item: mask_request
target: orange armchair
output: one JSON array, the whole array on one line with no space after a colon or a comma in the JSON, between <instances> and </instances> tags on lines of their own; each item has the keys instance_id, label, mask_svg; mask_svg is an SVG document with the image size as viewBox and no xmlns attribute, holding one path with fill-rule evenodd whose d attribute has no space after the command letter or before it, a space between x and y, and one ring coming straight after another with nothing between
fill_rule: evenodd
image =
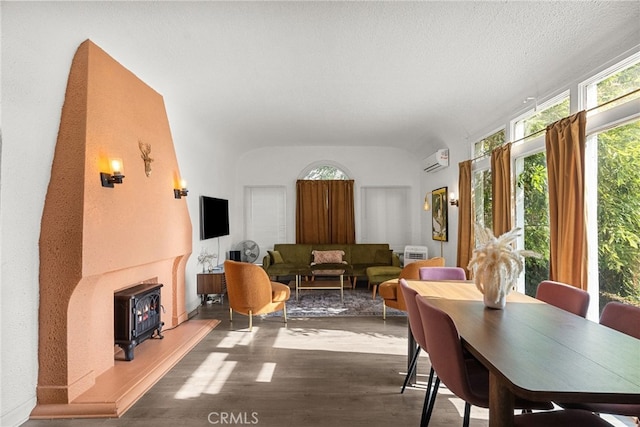
<instances>
[{"instance_id":1,"label":"orange armchair","mask_svg":"<svg viewBox=\"0 0 640 427\"><path fill-rule=\"evenodd\" d=\"M407 312L407 309L404 297L398 285L399 279L412 280L420 280L419 270L423 267L441 267L445 266L445 260L442 256L420 261L416 261L406 265L402 270L398 279L393 279L385 282L379 285L379 293L383 300L383 319L386 319L386 307L390 307Z\"/></svg>"},{"instance_id":2,"label":"orange armchair","mask_svg":"<svg viewBox=\"0 0 640 427\"><path fill-rule=\"evenodd\" d=\"M252 316L282 310L285 324L286 320L286 302L290 297L290 288L282 283L271 282L267 274L261 266L249 263L227 260L224 264L229 305L230 322L234 311L249 316L249 330L252 330Z\"/></svg>"}]
</instances>

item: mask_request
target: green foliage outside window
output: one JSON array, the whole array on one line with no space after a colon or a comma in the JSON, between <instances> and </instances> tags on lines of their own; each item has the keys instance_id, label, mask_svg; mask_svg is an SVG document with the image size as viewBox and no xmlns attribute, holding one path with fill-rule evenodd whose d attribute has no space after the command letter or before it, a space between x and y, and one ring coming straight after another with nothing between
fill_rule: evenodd
<instances>
[{"instance_id":1,"label":"green foliage outside window","mask_svg":"<svg viewBox=\"0 0 640 427\"><path fill-rule=\"evenodd\" d=\"M619 300L640 306L640 120L598 134L598 256L601 309L609 300Z\"/></svg>"},{"instance_id":2,"label":"green foliage outside window","mask_svg":"<svg viewBox=\"0 0 640 427\"><path fill-rule=\"evenodd\" d=\"M640 135L640 121L635 121L601 133L597 135L598 155L598 258L601 309L610 300L623 301L640 306ZM615 73L596 84L597 106L640 89L640 62ZM640 93L636 93L607 105L605 109L640 97Z\"/></svg>"},{"instance_id":3,"label":"green foliage outside window","mask_svg":"<svg viewBox=\"0 0 640 427\"><path fill-rule=\"evenodd\" d=\"M341 170L334 166L326 165L315 168L308 173L304 178L306 180L349 180L348 176Z\"/></svg>"},{"instance_id":4,"label":"green foliage outside window","mask_svg":"<svg viewBox=\"0 0 640 427\"><path fill-rule=\"evenodd\" d=\"M601 105L609 101L619 98L640 88L640 62L630 67L615 74L596 84L597 96L597 105ZM640 98L640 91L614 102L599 110L600 111L611 108L615 106L635 99Z\"/></svg>"},{"instance_id":5,"label":"green foliage outside window","mask_svg":"<svg viewBox=\"0 0 640 427\"><path fill-rule=\"evenodd\" d=\"M479 141L475 144L474 151L476 158L482 157L490 155L491 151L505 143L505 130L503 129Z\"/></svg>"},{"instance_id":6,"label":"green foliage outside window","mask_svg":"<svg viewBox=\"0 0 640 427\"><path fill-rule=\"evenodd\" d=\"M598 213L597 217L598 231L598 261L600 296L600 309L609 301L616 300L640 306L640 196L640 120L602 133L597 136L598 150ZM542 259L529 258L525 260L525 292L530 295L534 295L537 284L548 277L549 239L548 196L546 162L544 152L526 158L523 173L517 177L517 185L524 190L525 248L543 254Z\"/></svg>"},{"instance_id":7,"label":"green foliage outside window","mask_svg":"<svg viewBox=\"0 0 640 427\"><path fill-rule=\"evenodd\" d=\"M492 224L492 175L490 170L483 170L476 172L474 179L475 186L474 191L474 196L476 209L475 220L478 225L484 227L493 228ZM482 157L490 155L491 151L496 148L502 146L505 142L505 131L503 129L479 141L475 145L475 151L476 158Z\"/></svg>"},{"instance_id":8,"label":"green foliage outside window","mask_svg":"<svg viewBox=\"0 0 640 427\"><path fill-rule=\"evenodd\" d=\"M525 248L539 253L542 257L538 258L529 257L525 258L525 294L535 296L537 286L540 282L549 278L549 261L550 257L549 248L550 235L549 220L547 174L545 153L541 152L525 158L523 171L517 178L517 186L523 190L524 201L524 234Z\"/></svg>"},{"instance_id":9,"label":"green foliage outside window","mask_svg":"<svg viewBox=\"0 0 640 427\"><path fill-rule=\"evenodd\" d=\"M546 126L570 115L570 101L569 97L565 97L561 102L542 110L523 120L525 141L540 135L537 135L530 137L540 131L544 130Z\"/></svg>"}]
</instances>

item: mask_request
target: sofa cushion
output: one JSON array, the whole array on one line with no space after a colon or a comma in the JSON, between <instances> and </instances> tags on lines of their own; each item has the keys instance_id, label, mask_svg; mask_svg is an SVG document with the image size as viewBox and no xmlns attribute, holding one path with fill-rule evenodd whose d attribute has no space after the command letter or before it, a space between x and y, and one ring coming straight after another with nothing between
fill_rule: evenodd
<instances>
[{"instance_id":1,"label":"sofa cushion","mask_svg":"<svg viewBox=\"0 0 640 427\"><path fill-rule=\"evenodd\" d=\"M354 265L359 264L363 264L374 265L379 263L374 262L378 250L386 251L390 251L389 244L350 244L351 254L350 263ZM391 259L388 259L384 264L391 265Z\"/></svg>"},{"instance_id":2,"label":"sofa cushion","mask_svg":"<svg viewBox=\"0 0 640 427\"><path fill-rule=\"evenodd\" d=\"M391 265L392 263L392 250L378 249L375 253L373 261L375 264L386 265Z\"/></svg>"},{"instance_id":3,"label":"sofa cushion","mask_svg":"<svg viewBox=\"0 0 640 427\"><path fill-rule=\"evenodd\" d=\"M308 244L274 244L274 250L280 252L283 259L284 263L306 266L308 267L312 259L311 258L312 245Z\"/></svg>"},{"instance_id":4,"label":"sofa cushion","mask_svg":"<svg viewBox=\"0 0 640 427\"><path fill-rule=\"evenodd\" d=\"M269 255L271 256L271 260L273 264L279 264L284 263L284 261L280 252L275 250L273 251L268 251Z\"/></svg>"},{"instance_id":5,"label":"sofa cushion","mask_svg":"<svg viewBox=\"0 0 640 427\"><path fill-rule=\"evenodd\" d=\"M341 250L333 250L325 251L316 250L312 251L313 261L310 265L325 264L347 264L343 259L345 252Z\"/></svg>"}]
</instances>

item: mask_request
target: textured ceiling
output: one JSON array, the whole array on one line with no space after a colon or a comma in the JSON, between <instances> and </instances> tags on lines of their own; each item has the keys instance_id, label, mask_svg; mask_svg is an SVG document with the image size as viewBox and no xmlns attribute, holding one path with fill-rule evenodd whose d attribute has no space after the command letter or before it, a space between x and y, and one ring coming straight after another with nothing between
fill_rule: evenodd
<instances>
[{"instance_id":1,"label":"textured ceiling","mask_svg":"<svg viewBox=\"0 0 640 427\"><path fill-rule=\"evenodd\" d=\"M106 2L70 2L51 7L46 16L60 21L60 26L88 26L86 35L164 96L165 102L190 114L213 143L234 143L250 150L264 145L399 146L419 155L428 154L433 148L464 142L467 137L487 129L523 107L524 98L545 96L593 70L613 54L640 44L640 2L544 2Z\"/></svg>"}]
</instances>

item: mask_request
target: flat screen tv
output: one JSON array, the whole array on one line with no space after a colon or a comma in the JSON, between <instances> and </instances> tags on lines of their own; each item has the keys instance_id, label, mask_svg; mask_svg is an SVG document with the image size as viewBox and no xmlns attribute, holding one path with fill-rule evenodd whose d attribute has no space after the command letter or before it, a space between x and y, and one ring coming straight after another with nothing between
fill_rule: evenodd
<instances>
[{"instance_id":1,"label":"flat screen tv","mask_svg":"<svg viewBox=\"0 0 640 427\"><path fill-rule=\"evenodd\" d=\"M200 196L200 239L204 240L217 237L229 235L229 215L228 200L204 196Z\"/></svg>"}]
</instances>

